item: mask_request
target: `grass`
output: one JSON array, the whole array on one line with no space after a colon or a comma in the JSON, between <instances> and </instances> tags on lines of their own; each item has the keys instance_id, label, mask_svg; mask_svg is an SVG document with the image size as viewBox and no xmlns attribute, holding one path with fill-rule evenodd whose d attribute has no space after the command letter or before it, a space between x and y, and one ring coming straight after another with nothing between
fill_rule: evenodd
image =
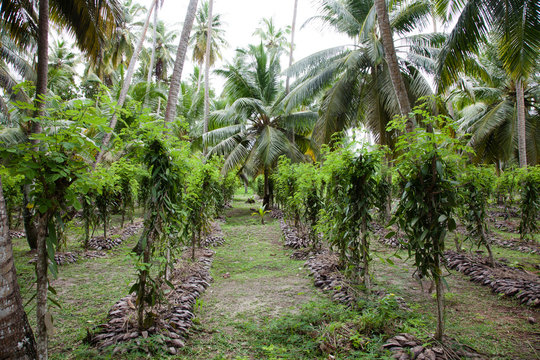
<instances>
[{"instance_id":1,"label":"grass","mask_svg":"<svg viewBox=\"0 0 540 360\"><path fill-rule=\"evenodd\" d=\"M217 248L212 269L213 284L197 303L195 323L186 347L174 359L327 359L330 344L341 344L332 353L336 359L388 359L390 355L380 348L387 338L396 332L407 331L426 340L435 329L435 302L433 296L421 291L420 286L411 276L413 271L404 251L397 251L403 259L393 258L394 266L383 260L395 252L372 239L375 289L402 296L413 310L406 313L371 296L362 301L363 311L352 311L330 301L327 296L314 288L302 261L291 260L288 255L293 251L282 248L279 223L268 215L264 216L266 225L261 225L259 218L250 215L260 204L248 204L244 201L253 194L237 194L232 207L225 212L226 221L222 226L226 241L226 245ZM56 297L62 305L61 309L50 307L55 321L56 332L50 339L51 359L99 359L119 358L139 359L148 358L146 354L133 352L118 358L109 351L101 354L83 344L87 329L103 323L111 306L126 294L136 273L129 252L137 240L133 237L101 259L86 260L60 267L59 276L52 284L58 293ZM451 271L447 279L446 333L459 342L470 346L487 357L499 359L538 359L538 327L527 322L528 316L540 321L538 311L520 305L514 300L499 297L487 288L474 284L461 274ZM15 239L14 244L16 265L24 300L30 300L35 288L34 272L24 239ZM539 255L525 254L505 248L494 247L495 258L506 258L509 264L538 273ZM67 250L79 250L82 231L76 224L68 229L69 240ZM160 346L154 337L142 341L141 346L156 350ZM34 300L27 305L31 325L35 324ZM447 238L447 248L454 248L453 239ZM119 217L114 216L112 226L119 224ZM153 358L166 357L159 353Z\"/></svg>"}]
</instances>

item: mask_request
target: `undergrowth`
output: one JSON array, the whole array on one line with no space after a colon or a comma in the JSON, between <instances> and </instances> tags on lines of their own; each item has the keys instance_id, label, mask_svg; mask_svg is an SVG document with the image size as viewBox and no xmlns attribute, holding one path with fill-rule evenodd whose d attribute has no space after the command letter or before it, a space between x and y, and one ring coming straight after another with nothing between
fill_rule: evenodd
<instances>
[{"instance_id":1,"label":"undergrowth","mask_svg":"<svg viewBox=\"0 0 540 360\"><path fill-rule=\"evenodd\" d=\"M251 322L242 324L243 330L251 333L255 341L252 345L259 358L270 359L327 359L330 354L337 359L351 359L390 358L390 353L380 348L385 340L397 333L402 332L418 333L425 323L413 312L400 309L394 295L390 294L381 299L361 301L361 310L354 310L327 300L307 303L296 313L292 313L276 318L267 318L262 325Z\"/></svg>"}]
</instances>

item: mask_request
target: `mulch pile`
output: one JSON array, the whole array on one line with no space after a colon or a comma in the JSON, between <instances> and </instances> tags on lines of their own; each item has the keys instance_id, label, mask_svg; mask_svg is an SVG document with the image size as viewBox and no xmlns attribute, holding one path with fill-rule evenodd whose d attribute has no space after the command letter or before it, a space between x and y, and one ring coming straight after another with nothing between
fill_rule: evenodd
<instances>
[{"instance_id":1,"label":"mulch pile","mask_svg":"<svg viewBox=\"0 0 540 360\"><path fill-rule=\"evenodd\" d=\"M323 252L311 257L307 260L305 265L309 270L314 279L314 285L320 288L324 291L332 292L332 299L337 302L342 303L348 306L353 306L355 303L355 297L353 289L348 284L344 275L339 271L338 264L338 259L337 255L326 252Z\"/></svg>"},{"instance_id":2,"label":"mulch pile","mask_svg":"<svg viewBox=\"0 0 540 360\"><path fill-rule=\"evenodd\" d=\"M55 262L60 266L77 262L81 257L87 259L92 259L105 257L106 253L99 251L86 251L82 253L76 252L61 252L55 253ZM35 255L28 263L33 263L37 262L37 255Z\"/></svg>"},{"instance_id":3,"label":"mulch pile","mask_svg":"<svg viewBox=\"0 0 540 360\"><path fill-rule=\"evenodd\" d=\"M217 221L211 223L211 230L207 236L202 240L202 246L205 247L215 247L223 245L225 241L224 235L221 228L221 225Z\"/></svg>"},{"instance_id":4,"label":"mulch pile","mask_svg":"<svg viewBox=\"0 0 540 360\"><path fill-rule=\"evenodd\" d=\"M490 286L493 292L510 297L515 297L523 304L533 307L540 307L540 278L536 275L523 270L510 267L499 263L492 269L488 264L487 259L481 257L468 255L451 251L446 251L445 256L447 266L469 276L473 282L486 286Z\"/></svg>"},{"instance_id":5,"label":"mulch pile","mask_svg":"<svg viewBox=\"0 0 540 360\"><path fill-rule=\"evenodd\" d=\"M270 216L275 219L283 219L284 215L282 210L274 208L273 208L270 213Z\"/></svg>"},{"instance_id":6,"label":"mulch pile","mask_svg":"<svg viewBox=\"0 0 540 360\"><path fill-rule=\"evenodd\" d=\"M197 249L196 254L196 262L191 262L186 255L177 261L175 268L172 272L170 281L174 285L174 289L166 294L166 303L156 306L152 309L155 319L153 325L144 330L137 329L136 298L134 294L130 294L119 301L112 307L108 315L108 322L97 327L94 333L89 332L86 341L99 349L103 349L110 346L116 346L113 352L128 352L127 347L117 346L132 339L145 338L155 335L155 340L162 345L163 350L174 355L184 346L194 315L194 308L196 301L213 280L209 272L213 259L214 251L207 249ZM171 290L165 284L163 290ZM140 345L140 341L135 340L136 345Z\"/></svg>"},{"instance_id":7,"label":"mulch pile","mask_svg":"<svg viewBox=\"0 0 540 360\"><path fill-rule=\"evenodd\" d=\"M501 239L497 237L491 238L491 243L498 246L508 248L519 252L535 254L540 254L540 247L537 243L533 243L523 242L517 239L515 240L509 240Z\"/></svg>"},{"instance_id":8,"label":"mulch pile","mask_svg":"<svg viewBox=\"0 0 540 360\"><path fill-rule=\"evenodd\" d=\"M406 333L402 333L389 339L382 347L393 352L393 358L401 360L449 360L466 358L469 359L484 359L481 355L475 352L475 350L467 346L458 343L454 340L448 337L444 337L445 346L436 343L436 346L422 345L426 343L411 335ZM451 349L456 347L458 350Z\"/></svg>"},{"instance_id":9,"label":"mulch pile","mask_svg":"<svg viewBox=\"0 0 540 360\"><path fill-rule=\"evenodd\" d=\"M515 233L519 233L519 222L508 220L495 220L494 223L494 227L502 231L506 232Z\"/></svg>"},{"instance_id":10,"label":"mulch pile","mask_svg":"<svg viewBox=\"0 0 540 360\"><path fill-rule=\"evenodd\" d=\"M296 249L305 248L310 245L309 237L306 235L300 233L298 229L290 225L282 218L280 221L280 226L284 239L284 245L291 248Z\"/></svg>"},{"instance_id":11,"label":"mulch pile","mask_svg":"<svg viewBox=\"0 0 540 360\"><path fill-rule=\"evenodd\" d=\"M97 250L109 250L120 245L124 241L130 237L138 233L143 227L143 222L137 222L135 223L126 225L123 229L111 229L110 234L106 239L102 236L97 236L90 239L88 244L89 248Z\"/></svg>"},{"instance_id":12,"label":"mulch pile","mask_svg":"<svg viewBox=\"0 0 540 360\"><path fill-rule=\"evenodd\" d=\"M403 242L404 240L400 238L400 235L396 227L393 227L392 231L395 231L397 233L395 235L387 239L386 236L390 231L385 227L380 225L379 223L374 222L370 225L372 225L373 232L378 241L384 245L394 248L398 248L404 249Z\"/></svg>"}]
</instances>

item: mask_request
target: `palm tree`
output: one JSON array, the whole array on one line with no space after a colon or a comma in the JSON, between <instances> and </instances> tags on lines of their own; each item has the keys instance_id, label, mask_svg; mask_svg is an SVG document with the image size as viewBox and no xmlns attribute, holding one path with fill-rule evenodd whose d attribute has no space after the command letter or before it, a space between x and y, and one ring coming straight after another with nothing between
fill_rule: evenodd
<instances>
[{"instance_id":1,"label":"palm tree","mask_svg":"<svg viewBox=\"0 0 540 360\"><path fill-rule=\"evenodd\" d=\"M135 67L140 52L141 52L149 25L152 12L157 6L158 0L154 0L152 3L147 15L138 43L132 55L118 99L117 103L117 107L120 108L124 105L134 72L135 72ZM113 132L107 132L104 136L99 154L98 154L94 163L94 167L101 162L101 160L111 138ZM115 110L109 124L112 131L114 131L117 121L117 114Z\"/></svg>"},{"instance_id":2,"label":"palm tree","mask_svg":"<svg viewBox=\"0 0 540 360\"><path fill-rule=\"evenodd\" d=\"M450 94L450 99L457 111L457 117L463 134L471 134L470 144L475 150L475 162L495 163L498 171L504 165L510 164L519 152L517 134L517 84L504 69L497 47L497 42L491 41L485 48L479 59L479 64L475 67L476 71L471 71L470 65L467 70L467 76L460 79ZM524 94L525 99L527 158L530 164L538 164L538 155L540 151L540 119L537 105L540 99L540 88L538 74L540 69L537 64L537 70L532 73L536 74L526 79L527 90Z\"/></svg>"},{"instance_id":3,"label":"palm tree","mask_svg":"<svg viewBox=\"0 0 540 360\"><path fill-rule=\"evenodd\" d=\"M262 41L268 49L284 49L288 44L287 40L286 35L290 33L290 27L286 27L285 29L279 28L274 24L273 18L263 18L260 23L262 27L257 28L254 33L254 35L258 35Z\"/></svg>"},{"instance_id":4,"label":"palm tree","mask_svg":"<svg viewBox=\"0 0 540 360\"><path fill-rule=\"evenodd\" d=\"M322 0L322 14L307 21L318 20L349 36L357 44L350 46L340 46L321 51L295 63L286 72L292 76L298 76L289 93L282 101L287 110L317 98L320 104L319 116L312 138L319 144L330 142L334 133L343 131L361 122L373 133L378 144L392 146L397 134L385 131L389 122L395 115L401 114L401 108L392 81L390 67L386 61L385 52L377 26L375 9L373 1L352 1ZM440 35L427 34L411 35L411 31L420 25L426 24L430 11L429 4L423 1L395 3L390 15L393 31L400 35L400 46L396 47L400 68L410 102L417 103L421 97L432 95L430 85L421 72L434 72L434 58L437 51L437 45L444 37Z\"/></svg>"},{"instance_id":5,"label":"palm tree","mask_svg":"<svg viewBox=\"0 0 540 360\"><path fill-rule=\"evenodd\" d=\"M34 336L26 315L23 305L14 264L11 240L9 236L9 229L5 201L2 188L2 182L0 176L0 266L3 270L0 279L2 286L2 296L0 299L0 340L2 344L0 348L0 358L5 359L27 359L29 360L37 358Z\"/></svg>"},{"instance_id":6,"label":"palm tree","mask_svg":"<svg viewBox=\"0 0 540 360\"><path fill-rule=\"evenodd\" d=\"M238 50L235 62L224 69L216 70L216 73L226 78L224 90L230 100L230 104L223 110L213 112L211 130L203 136L203 144L210 146L209 155L225 155L223 171L239 170L245 174L252 176L263 173L264 178L264 193L263 206L270 206L269 176L279 157L284 155L295 161L300 161L305 158L299 148L307 151L311 129L316 117L316 112L306 111L287 114L278 102L284 91L280 82L279 76L281 71L279 61L280 52L275 49L267 49L262 44L258 46L251 46L246 50ZM287 136L294 126L297 132L296 137L299 146L292 142Z\"/></svg>"},{"instance_id":7,"label":"palm tree","mask_svg":"<svg viewBox=\"0 0 540 360\"><path fill-rule=\"evenodd\" d=\"M384 48L385 56L393 86L396 93L400 110L402 116L408 116L411 110L411 108L408 96L398 63L392 32L386 2L385 0L374 0L377 16L377 21L379 25L381 40ZM412 131L411 125L408 125L408 131ZM409 120L411 124L413 123Z\"/></svg>"},{"instance_id":8,"label":"palm tree","mask_svg":"<svg viewBox=\"0 0 540 360\"><path fill-rule=\"evenodd\" d=\"M493 33L498 44L498 52L504 68L516 85L517 117L517 126L519 157L520 166L524 168L527 164L525 97L525 82L534 70L540 53L540 4L534 0L468 0L460 7L461 1L449 10L449 16L453 16L459 13L458 19L445 44L438 61L437 81L440 92L444 92L447 88L457 81L466 66L467 60L471 55L478 53L482 44L487 42L489 33ZM446 1L439 0L438 3L442 4Z\"/></svg>"},{"instance_id":9,"label":"palm tree","mask_svg":"<svg viewBox=\"0 0 540 360\"><path fill-rule=\"evenodd\" d=\"M293 63L293 59L294 59L293 55L295 43L294 43L296 27L296 23L298 4L298 0L295 0L294 4L293 13L293 17L291 31L291 38L289 56L289 67L291 67ZM290 79L289 75L287 75L286 80L286 92L288 95L290 88Z\"/></svg>"},{"instance_id":10,"label":"palm tree","mask_svg":"<svg viewBox=\"0 0 540 360\"><path fill-rule=\"evenodd\" d=\"M181 77L191 31L196 13L198 0L190 0L188 7L180 40L177 50L176 58L170 84L164 122L167 123L173 121L176 116L176 108L178 101L178 96L180 89Z\"/></svg>"},{"instance_id":11,"label":"palm tree","mask_svg":"<svg viewBox=\"0 0 540 360\"><path fill-rule=\"evenodd\" d=\"M209 1L204 1L197 12L193 29L193 34L190 39L190 45L193 46L192 58L201 68L206 58L207 38L210 33L210 51L209 62L212 67L217 59L221 59L221 49L227 46L227 42L224 36L223 24L221 18L221 14L212 14L211 31L208 31L208 29L210 14L210 5Z\"/></svg>"},{"instance_id":12,"label":"palm tree","mask_svg":"<svg viewBox=\"0 0 540 360\"><path fill-rule=\"evenodd\" d=\"M50 47L51 53L49 57L48 76L48 87L50 91L65 100L71 99L76 95L75 88L75 78L76 74L75 67L78 62L76 54L69 49L64 41L61 40L56 42Z\"/></svg>"}]
</instances>

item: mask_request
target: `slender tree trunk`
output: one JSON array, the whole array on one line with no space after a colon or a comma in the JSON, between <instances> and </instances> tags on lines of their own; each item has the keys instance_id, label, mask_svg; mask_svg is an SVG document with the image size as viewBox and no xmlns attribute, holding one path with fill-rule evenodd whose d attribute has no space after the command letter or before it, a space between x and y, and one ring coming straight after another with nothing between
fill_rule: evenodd
<instances>
[{"instance_id":1,"label":"slender tree trunk","mask_svg":"<svg viewBox=\"0 0 540 360\"><path fill-rule=\"evenodd\" d=\"M294 5L293 16L291 32L290 55L289 53L289 67L291 67L293 63L293 58L294 60L293 54L295 43L294 44L295 39L296 21L297 16L298 0L295 0ZM289 75L287 75L286 80L286 93L288 94L290 91L290 79Z\"/></svg>"},{"instance_id":2,"label":"slender tree trunk","mask_svg":"<svg viewBox=\"0 0 540 360\"><path fill-rule=\"evenodd\" d=\"M28 321L27 316L24 310L14 264L13 254L11 241L9 237L9 230L7 226L6 209L2 186L1 177L0 178L0 345L0 359L35 359L37 356L34 335Z\"/></svg>"},{"instance_id":3,"label":"slender tree trunk","mask_svg":"<svg viewBox=\"0 0 540 360\"><path fill-rule=\"evenodd\" d=\"M47 314L47 288L48 290L46 236L49 216L48 211L44 214L36 213L37 221L36 228L37 252L36 275L37 280L36 313L37 318L36 325L36 335L38 359L43 360L48 359L48 342L45 318ZM36 87L36 117L43 117L45 108L45 96L47 91L48 73L48 43L49 21L49 0L39 0L38 46L38 63ZM32 127L32 132L36 134L42 131L41 123L37 120Z\"/></svg>"},{"instance_id":4,"label":"slender tree trunk","mask_svg":"<svg viewBox=\"0 0 540 360\"><path fill-rule=\"evenodd\" d=\"M411 111L411 107L403 79L401 75L396 53L393 40L392 31L389 20L387 8L385 0L375 0L375 4L379 27L386 60L389 70L392 82L398 101L401 115L407 117L407 131L411 132L414 128L414 125L412 121L408 116Z\"/></svg>"},{"instance_id":5,"label":"slender tree trunk","mask_svg":"<svg viewBox=\"0 0 540 360\"><path fill-rule=\"evenodd\" d=\"M441 341L444 333L444 290L440 274L434 278L436 288L437 310L437 324L435 336L435 340Z\"/></svg>"},{"instance_id":6,"label":"slender tree trunk","mask_svg":"<svg viewBox=\"0 0 540 360\"><path fill-rule=\"evenodd\" d=\"M46 214L37 214L37 242L37 261L36 266L37 288L37 298L36 313L37 317L36 332L38 359L43 360L48 359L48 337L46 321L46 317L48 317L47 304L48 280L48 269L47 246L46 242L48 222L49 222L51 210L47 210Z\"/></svg>"},{"instance_id":7,"label":"slender tree trunk","mask_svg":"<svg viewBox=\"0 0 540 360\"><path fill-rule=\"evenodd\" d=\"M151 15L157 4L157 0L154 0L148 12L143 28L140 38L130 60L129 64L116 107L120 108L124 105L134 72L138 57L143 46L145 38L149 25ZM115 110L110 121L109 126L111 128L111 132L107 132L104 137L102 142L101 149L94 163L94 168L101 161L117 122L117 111Z\"/></svg>"},{"instance_id":8,"label":"slender tree trunk","mask_svg":"<svg viewBox=\"0 0 540 360\"><path fill-rule=\"evenodd\" d=\"M145 300L144 302L145 294L145 288L146 282L148 275L148 270L146 269L141 272L140 277L140 282L139 280L140 285L139 289L137 302L138 306L138 323L139 329L143 329L144 325L144 316ZM151 243L153 236L152 232L149 232L146 241L146 245L144 249L143 256L143 262L147 264L150 262L150 255Z\"/></svg>"},{"instance_id":9,"label":"slender tree trunk","mask_svg":"<svg viewBox=\"0 0 540 360\"><path fill-rule=\"evenodd\" d=\"M369 262L369 245L367 233L367 224L363 223L362 226L362 248L363 270L363 281L367 291L369 291L371 287L370 283Z\"/></svg>"},{"instance_id":10,"label":"slender tree trunk","mask_svg":"<svg viewBox=\"0 0 540 360\"><path fill-rule=\"evenodd\" d=\"M204 106L204 125L203 134L206 134L208 131L209 115L210 105L209 93L210 79L210 69L211 63L210 58L211 50L212 34L213 12L213 0L209 0L208 18L207 33L206 43L205 58L205 83ZM203 142L203 156L207 156L207 146Z\"/></svg>"},{"instance_id":11,"label":"slender tree trunk","mask_svg":"<svg viewBox=\"0 0 540 360\"><path fill-rule=\"evenodd\" d=\"M149 99L149 91L152 78L152 74L154 65L155 57L155 50L157 39L157 34L158 12L159 5L156 3L154 11L153 32L153 36L150 62L148 70L147 79L147 84L144 105L146 107L148 103Z\"/></svg>"},{"instance_id":12,"label":"slender tree trunk","mask_svg":"<svg viewBox=\"0 0 540 360\"><path fill-rule=\"evenodd\" d=\"M198 0L190 0L188 7L178 48L170 85L164 122L167 123L173 121L176 116L176 108L178 101L178 97L180 89L180 83L190 35L196 13Z\"/></svg>"},{"instance_id":13,"label":"slender tree trunk","mask_svg":"<svg viewBox=\"0 0 540 360\"><path fill-rule=\"evenodd\" d=\"M526 122L525 113L524 92L523 83L521 79L516 82L516 90L517 112L517 121L518 143L519 163L520 167L524 168L527 167L526 137Z\"/></svg>"},{"instance_id":14,"label":"slender tree trunk","mask_svg":"<svg viewBox=\"0 0 540 360\"><path fill-rule=\"evenodd\" d=\"M264 179L264 187L263 202L263 206L266 210L267 209L269 208L270 197L269 188L269 179L268 168L266 167L265 166L263 175Z\"/></svg>"},{"instance_id":15,"label":"slender tree trunk","mask_svg":"<svg viewBox=\"0 0 540 360\"><path fill-rule=\"evenodd\" d=\"M30 185L27 184L22 186L23 202L23 207L22 211L23 221L26 237L29 246L31 250L37 249L37 235L35 225L33 221L33 215L30 209L28 208L29 202Z\"/></svg>"}]
</instances>

